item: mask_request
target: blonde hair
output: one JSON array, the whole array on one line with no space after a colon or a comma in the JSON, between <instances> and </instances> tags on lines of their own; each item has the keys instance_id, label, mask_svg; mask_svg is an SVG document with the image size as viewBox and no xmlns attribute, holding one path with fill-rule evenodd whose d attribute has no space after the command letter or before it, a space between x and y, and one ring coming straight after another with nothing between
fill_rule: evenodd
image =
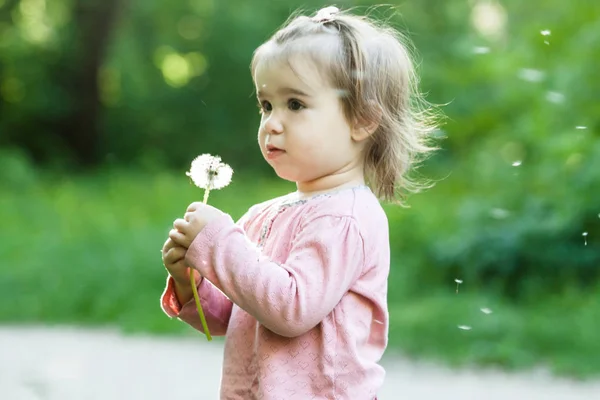
<instances>
[{"instance_id":1,"label":"blonde hair","mask_svg":"<svg viewBox=\"0 0 600 400\"><path fill-rule=\"evenodd\" d=\"M365 179L378 198L403 205L406 192L416 192L431 185L409 178L409 172L430 153L437 148L429 146L430 134L436 128L433 109L417 90L418 78L407 41L398 31L365 17L340 12L333 6L321 10L313 17L294 15L266 42L256 49L251 64L252 77L259 62L285 59L291 65L290 59L298 55L307 57L316 63L335 88L340 91L344 113L348 121L363 121L379 124L370 136L364 152Z\"/></svg>"}]
</instances>

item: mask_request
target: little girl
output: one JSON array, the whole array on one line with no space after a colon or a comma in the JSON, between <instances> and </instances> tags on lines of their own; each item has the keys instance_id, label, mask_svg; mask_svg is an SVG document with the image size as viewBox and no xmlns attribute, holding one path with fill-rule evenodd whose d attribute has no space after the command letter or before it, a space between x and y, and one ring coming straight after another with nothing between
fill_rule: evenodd
<instances>
[{"instance_id":1,"label":"little girl","mask_svg":"<svg viewBox=\"0 0 600 400\"><path fill-rule=\"evenodd\" d=\"M331 6L311 17L295 17L256 50L250 67L262 116L257 139L263 156L280 178L297 183L297 191L253 206L236 224L227 214L202 203L192 203L182 219L176 220L163 249L163 261L170 274L161 300L164 312L202 331L188 277L188 265L196 274L198 291L211 334L226 336L220 399L334 399L373 400L384 381L385 371L379 363L388 342L387 282L390 265L388 222L379 200L392 201L399 198L399 191L417 188L407 177L408 168L432 149L425 142L433 126L423 119L425 109L414 109L417 102L416 81L409 52L394 29L379 26L366 18L343 13Z\"/></svg>"}]
</instances>

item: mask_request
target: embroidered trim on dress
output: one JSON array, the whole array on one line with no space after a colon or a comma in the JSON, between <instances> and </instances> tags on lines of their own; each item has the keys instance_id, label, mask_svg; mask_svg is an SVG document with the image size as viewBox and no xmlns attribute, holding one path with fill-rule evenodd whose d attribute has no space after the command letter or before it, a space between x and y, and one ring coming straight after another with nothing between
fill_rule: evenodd
<instances>
[{"instance_id":1,"label":"embroidered trim on dress","mask_svg":"<svg viewBox=\"0 0 600 400\"><path fill-rule=\"evenodd\" d=\"M279 204L273 205L273 209L263 223L257 245L259 247L263 247L265 239L269 236L274 222L278 215L292 206L302 205L312 200L324 197L331 197L334 195L347 190L353 190L366 189L370 190L369 186L365 185L358 185L352 187L344 188L314 195L306 198L286 200L287 198L292 197L296 192L285 195L282 199Z\"/></svg>"}]
</instances>

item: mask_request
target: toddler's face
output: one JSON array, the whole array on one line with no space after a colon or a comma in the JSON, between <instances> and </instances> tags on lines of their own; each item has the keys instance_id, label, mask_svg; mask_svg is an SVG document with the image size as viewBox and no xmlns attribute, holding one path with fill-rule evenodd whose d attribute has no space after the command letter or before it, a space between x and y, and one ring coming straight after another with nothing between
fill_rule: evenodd
<instances>
[{"instance_id":1,"label":"toddler's face","mask_svg":"<svg viewBox=\"0 0 600 400\"><path fill-rule=\"evenodd\" d=\"M355 166L360 159L361 145L352 139L353 131L343 112L339 91L332 87L318 72L317 66L309 61L293 60L293 69L285 62L260 63L256 69L254 78L262 116L258 134L258 140L263 156L281 178L296 182L307 182L344 171Z\"/></svg>"}]
</instances>

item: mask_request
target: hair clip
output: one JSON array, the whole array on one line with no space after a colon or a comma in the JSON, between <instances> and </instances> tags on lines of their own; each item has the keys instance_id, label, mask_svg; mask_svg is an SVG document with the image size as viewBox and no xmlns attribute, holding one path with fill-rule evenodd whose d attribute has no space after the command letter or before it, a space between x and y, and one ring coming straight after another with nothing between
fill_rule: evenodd
<instances>
[{"instance_id":1,"label":"hair clip","mask_svg":"<svg viewBox=\"0 0 600 400\"><path fill-rule=\"evenodd\" d=\"M340 9L334 6L330 6L319 10L315 16L311 19L315 22L323 23L325 22L329 22L333 20L335 14L339 13Z\"/></svg>"}]
</instances>

